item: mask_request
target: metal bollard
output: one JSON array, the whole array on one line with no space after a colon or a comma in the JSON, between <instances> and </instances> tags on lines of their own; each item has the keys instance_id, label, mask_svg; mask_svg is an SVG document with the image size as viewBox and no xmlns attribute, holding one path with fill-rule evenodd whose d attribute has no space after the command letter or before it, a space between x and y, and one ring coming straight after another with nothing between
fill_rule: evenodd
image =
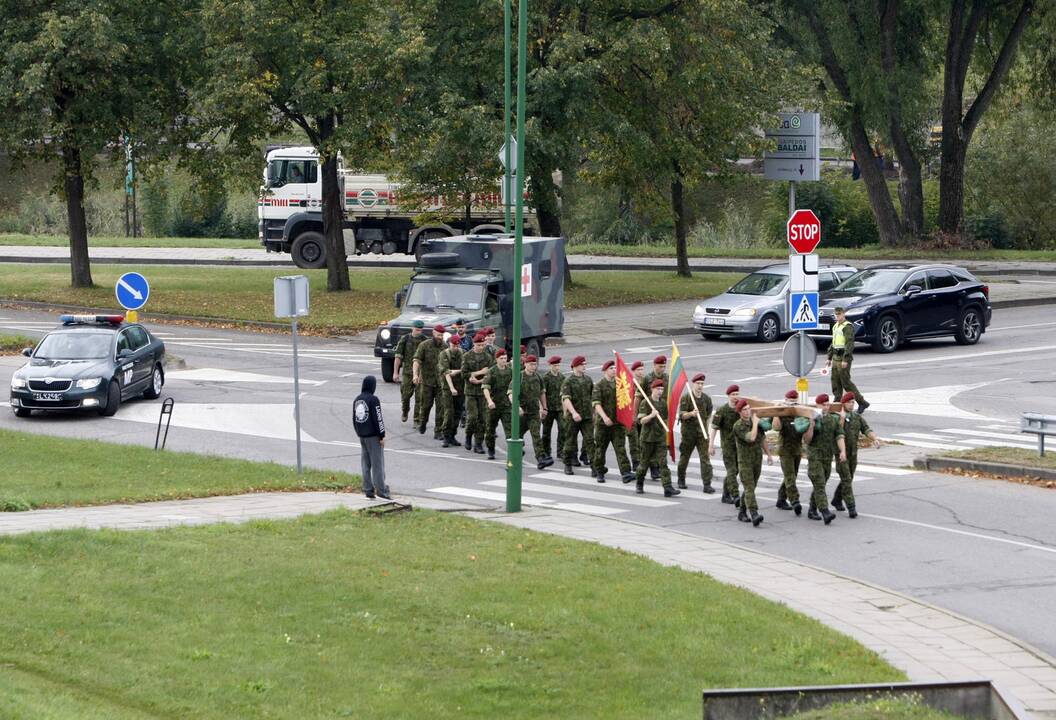
<instances>
[{"instance_id":1,"label":"metal bollard","mask_svg":"<svg viewBox=\"0 0 1056 720\"><path fill-rule=\"evenodd\" d=\"M173 397L168 397L163 401L159 417L154 449L159 450L159 439L160 437L161 449L164 451L171 420L174 401ZM165 425L165 432L163 438L161 435L162 421L167 414L168 418Z\"/></svg>"}]
</instances>

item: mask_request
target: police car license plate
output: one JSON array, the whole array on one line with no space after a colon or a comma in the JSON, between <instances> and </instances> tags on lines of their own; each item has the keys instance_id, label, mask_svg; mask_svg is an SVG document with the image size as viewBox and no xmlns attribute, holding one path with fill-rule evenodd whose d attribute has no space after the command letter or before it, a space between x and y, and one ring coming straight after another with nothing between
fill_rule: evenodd
<instances>
[{"instance_id":1,"label":"police car license plate","mask_svg":"<svg viewBox=\"0 0 1056 720\"><path fill-rule=\"evenodd\" d=\"M710 325L725 325L726 323L725 319L719 318L705 318L705 324Z\"/></svg>"},{"instance_id":2,"label":"police car license plate","mask_svg":"<svg viewBox=\"0 0 1056 720\"><path fill-rule=\"evenodd\" d=\"M33 393L34 400L39 401L60 401L64 398L62 393Z\"/></svg>"}]
</instances>

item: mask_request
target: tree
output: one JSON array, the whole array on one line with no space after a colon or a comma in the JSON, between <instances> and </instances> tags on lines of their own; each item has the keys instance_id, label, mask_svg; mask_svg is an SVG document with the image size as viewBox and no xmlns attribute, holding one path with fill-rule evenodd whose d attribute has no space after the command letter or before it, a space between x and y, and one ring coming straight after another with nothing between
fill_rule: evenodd
<instances>
[{"instance_id":1,"label":"tree","mask_svg":"<svg viewBox=\"0 0 1056 720\"><path fill-rule=\"evenodd\" d=\"M397 3L365 0L204 0L205 55L211 75L202 95L203 112L212 126L227 128L234 147L251 147L253 142L294 125L302 130L319 154L322 183L322 210L327 262L327 289L334 292L351 289L342 234L343 207L338 174L338 155L343 152L346 162L358 168L371 164L391 140L391 116L401 99L400 68L421 49L420 38Z\"/></svg>"},{"instance_id":2,"label":"tree","mask_svg":"<svg viewBox=\"0 0 1056 720\"><path fill-rule=\"evenodd\" d=\"M188 21L189 5L172 0L143 4L104 0L21 1L1 0L4 22L0 27L0 102L5 110L0 116L0 138L18 162L33 161L47 163L59 158L61 182L55 182L66 199L71 260L71 282L74 287L92 286L84 197L99 154L115 147L123 133L134 137L139 151L149 156L167 153L179 131L186 99L183 91L193 72L194 25Z\"/></svg>"}]
</instances>

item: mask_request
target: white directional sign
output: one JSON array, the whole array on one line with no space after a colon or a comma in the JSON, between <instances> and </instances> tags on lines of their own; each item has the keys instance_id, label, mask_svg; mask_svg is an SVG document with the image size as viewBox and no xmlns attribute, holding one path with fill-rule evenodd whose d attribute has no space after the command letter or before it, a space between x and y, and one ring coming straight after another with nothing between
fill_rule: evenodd
<instances>
[{"instance_id":1,"label":"white directional sign","mask_svg":"<svg viewBox=\"0 0 1056 720\"><path fill-rule=\"evenodd\" d=\"M517 171L518 146L515 137L511 136L508 141L510 152L510 165L509 169L511 174L515 174ZM506 165L506 152L507 146L505 143L499 150L498 158L501 164L505 167Z\"/></svg>"},{"instance_id":2,"label":"white directional sign","mask_svg":"<svg viewBox=\"0 0 1056 720\"><path fill-rule=\"evenodd\" d=\"M818 318L819 296L817 292L791 292L789 296L789 326L791 330L809 330L816 329L818 325Z\"/></svg>"},{"instance_id":3,"label":"white directional sign","mask_svg":"<svg viewBox=\"0 0 1056 720\"><path fill-rule=\"evenodd\" d=\"M820 117L818 113L794 112L792 113L779 113L779 122L777 127L767 129L765 134L768 139L774 141L775 149L764 154L764 172L766 179L786 181L816 181L820 179Z\"/></svg>"},{"instance_id":4,"label":"white directional sign","mask_svg":"<svg viewBox=\"0 0 1056 720\"><path fill-rule=\"evenodd\" d=\"M794 293L819 292L819 277L818 273L819 263L819 256L815 253L805 255L793 255L789 257L789 270L790 280L789 291Z\"/></svg>"}]
</instances>

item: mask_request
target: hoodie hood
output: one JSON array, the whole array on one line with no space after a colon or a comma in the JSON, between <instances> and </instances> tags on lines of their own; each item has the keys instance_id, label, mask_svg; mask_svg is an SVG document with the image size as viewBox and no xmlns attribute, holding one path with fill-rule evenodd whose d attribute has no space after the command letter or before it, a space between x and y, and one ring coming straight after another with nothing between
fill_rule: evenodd
<instances>
[{"instance_id":1,"label":"hoodie hood","mask_svg":"<svg viewBox=\"0 0 1056 720\"><path fill-rule=\"evenodd\" d=\"M371 375L368 375L363 378L361 393L374 394L377 382L375 376Z\"/></svg>"}]
</instances>

